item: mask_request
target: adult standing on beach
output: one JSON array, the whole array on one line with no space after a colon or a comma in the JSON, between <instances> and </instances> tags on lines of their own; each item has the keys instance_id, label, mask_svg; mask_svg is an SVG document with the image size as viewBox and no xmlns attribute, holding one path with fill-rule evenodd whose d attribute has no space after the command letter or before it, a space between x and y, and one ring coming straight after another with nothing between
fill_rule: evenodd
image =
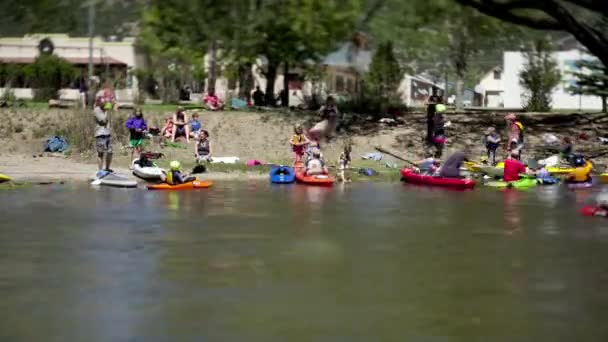
<instances>
[{"instance_id":1,"label":"adult standing on beach","mask_svg":"<svg viewBox=\"0 0 608 342\"><path fill-rule=\"evenodd\" d=\"M516 120L516 117L514 113L509 113L505 118L507 122L508 133L509 141L508 139L507 149L510 156L514 151L518 156L518 160L521 160L521 156L524 145L524 128L523 124Z\"/></svg>"},{"instance_id":2,"label":"adult standing on beach","mask_svg":"<svg viewBox=\"0 0 608 342\"><path fill-rule=\"evenodd\" d=\"M427 99L426 103L427 107L427 128L426 141L429 145L433 144L433 139L435 130L434 121L435 123L436 104L443 104L443 97L439 93L439 89L435 86L433 86L431 95Z\"/></svg>"},{"instance_id":3,"label":"adult standing on beach","mask_svg":"<svg viewBox=\"0 0 608 342\"><path fill-rule=\"evenodd\" d=\"M112 172L111 168L112 154L111 131L111 122L110 113L113 107L112 101L102 96L97 98L94 109L94 115L96 123L95 134L96 144L96 148L98 156L98 170Z\"/></svg>"},{"instance_id":4,"label":"adult standing on beach","mask_svg":"<svg viewBox=\"0 0 608 342\"><path fill-rule=\"evenodd\" d=\"M318 143L323 137L327 137L329 139L333 133L336 129L340 119L340 113L337 107L335 99L331 96L328 96L326 100L326 104L319 109L319 113L321 116L322 120L310 129L308 133L310 139Z\"/></svg>"}]
</instances>

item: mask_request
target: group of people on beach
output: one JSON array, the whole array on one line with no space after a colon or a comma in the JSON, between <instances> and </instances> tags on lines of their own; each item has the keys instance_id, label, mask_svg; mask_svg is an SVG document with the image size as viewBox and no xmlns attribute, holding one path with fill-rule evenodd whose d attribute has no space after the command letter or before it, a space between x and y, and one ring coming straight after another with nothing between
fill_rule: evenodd
<instances>
[{"instance_id":1,"label":"group of people on beach","mask_svg":"<svg viewBox=\"0 0 608 342\"><path fill-rule=\"evenodd\" d=\"M435 148L434 154L427 151L427 157L419 162L421 173L448 178L462 178L460 170L464 162L474 161L469 156L468 150L457 152L448 157L442 166L440 160L444 146L447 140L445 131L446 125L443 115L447 109L443 102L443 97L439 95L438 88L434 87L431 94L427 100L427 130L426 141L429 148ZM515 113L509 113L505 116L508 138L505 146L506 156L504 163L504 172L503 181L510 182L519 180L522 175L528 174L541 178L550 176L542 162L533 161L528 163L527 167L522 161L522 153L525 146L524 131L524 126L516 117ZM562 147L560 152L561 160L573 166L574 170L567 181L573 183L582 183L590 181L591 168L583 156L573 153L572 141L570 137L564 137L562 141ZM489 127L485 132L483 140L486 152L486 157L481 163L493 166L497 165L497 152L501 144L502 140L495 127Z\"/></svg>"},{"instance_id":2,"label":"group of people on beach","mask_svg":"<svg viewBox=\"0 0 608 342\"><path fill-rule=\"evenodd\" d=\"M148 126L142 108L135 108L125 123L125 127L129 130L129 146L131 150L131 160L136 152L139 156L142 152L144 140L147 135L159 134L161 146L169 141L174 142L183 136L188 144L192 138L196 141L194 145L194 157L197 162L203 162L210 161L212 157L212 151L208 131L203 129L198 113L193 114L189 121L184 107L178 107L175 113L166 119L164 127L160 129ZM112 145L111 112L117 105L111 89L100 93L96 98L94 106L94 113L96 125L95 130L95 143L98 159L98 171L107 172L114 172L111 168L113 149Z\"/></svg>"},{"instance_id":3,"label":"group of people on beach","mask_svg":"<svg viewBox=\"0 0 608 342\"><path fill-rule=\"evenodd\" d=\"M294 133L289 142L292 148L293 154L293 162L294 166L301 166L305 168L305 174L310 176L324 174L328 174L328 169L323 157L320 144L323 139L330 141L333 133L336 129L341 118L341 114L333 97L328 96L323 106L318 111L322 120L306 132L300 124L294 126ZM342 181L349 181L345 175L345 170L350 167L351 158L350 156L351 148L349 144L346 144L343 151L340 156L338 164L338 179Z\"/></svg>"}]
</instances>

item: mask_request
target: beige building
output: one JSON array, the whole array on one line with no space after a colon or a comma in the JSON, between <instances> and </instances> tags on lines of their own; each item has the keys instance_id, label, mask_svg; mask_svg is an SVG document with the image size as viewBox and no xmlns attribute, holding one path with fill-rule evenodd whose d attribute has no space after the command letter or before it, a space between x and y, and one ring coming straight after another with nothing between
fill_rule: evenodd
<instances>
[{"instance_id":1,"label":"beige building","mask_svg":"<svg viewBox=\"0 0 608 342\"><path fill-rule=\"evenodd\" d=\"M23 65L33 63L40 52L39 47L42 41L50 41L53 54L65 59L86 75L88 71L89 55L89 37L71 37L65 34L31 34L23 37L8 37L0 38L0 64L16 64ZM93 40L93 61L96 75L110 74L114 77L124 77L126 88L135 90L137 80L128 72L136 67L135 38L126 38L120 41L105 40L96 36ZM12 90L18 98L27 99L33 98L32 89L28 88L26 80L18 80L12 86ZM74 89L63 89L60 97L69 99L78 98L78 90L76 85ZM0 84L0 95L5 91L4 84ZM119 96L126 91L122 91L116 95ZM123 94L128 97L133 94Z\"/></svg>"}]
</instances>

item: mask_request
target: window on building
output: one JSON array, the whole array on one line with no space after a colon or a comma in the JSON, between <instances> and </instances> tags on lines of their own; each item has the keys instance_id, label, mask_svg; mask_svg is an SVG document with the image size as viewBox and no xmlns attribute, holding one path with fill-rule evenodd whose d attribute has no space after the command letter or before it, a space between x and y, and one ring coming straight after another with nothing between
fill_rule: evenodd
<instances>
[{"instance_id":1,"label":"window on building","mask_svg":"<svg viewBox=\"0 0 608 342\"><path fill-rule=\"evenodd\" d=\"M351 78L347 78L346 87L347 92L351 94L355 92L354 85L354 80Z\"/></svg>"},{"instance_id":2,"label":"window on building","mask_svg":"<svg viewBox=\"0 0 608 342\"><path fill-rule=\"evenodd\" d=\"M500 80L501 78L502 73L501 70L494 70L493 72L493 76L495 80Z\"/></svg>"},{"instance_id":3,"label":"window on building","mask_svg":"<svg viewBox=\"0 0 608 342\"><path fill-rule=\"evenodd\" d=\"M344 77L340 75L336 75L335 82L335 91L338 92L344 92L345 90L345 81Z\"/></svg>"}]
</instances>

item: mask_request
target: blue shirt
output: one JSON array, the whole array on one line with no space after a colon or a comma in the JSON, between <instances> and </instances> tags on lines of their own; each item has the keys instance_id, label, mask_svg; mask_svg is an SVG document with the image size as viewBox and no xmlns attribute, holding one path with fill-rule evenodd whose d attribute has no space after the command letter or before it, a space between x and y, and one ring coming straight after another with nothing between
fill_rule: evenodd
<instances>
[{"instance_id":1,"label":"blue shirt","mask_svg":"<svg viewBox=\"0 0 608 342\"><path fill-rule=\"evenodd\" d=\"M191 127L191 130L194 132L200 131L202 127L201 123L197 120L193 119L191 119L189 123Z\"/></svg>"}]
</instances>

